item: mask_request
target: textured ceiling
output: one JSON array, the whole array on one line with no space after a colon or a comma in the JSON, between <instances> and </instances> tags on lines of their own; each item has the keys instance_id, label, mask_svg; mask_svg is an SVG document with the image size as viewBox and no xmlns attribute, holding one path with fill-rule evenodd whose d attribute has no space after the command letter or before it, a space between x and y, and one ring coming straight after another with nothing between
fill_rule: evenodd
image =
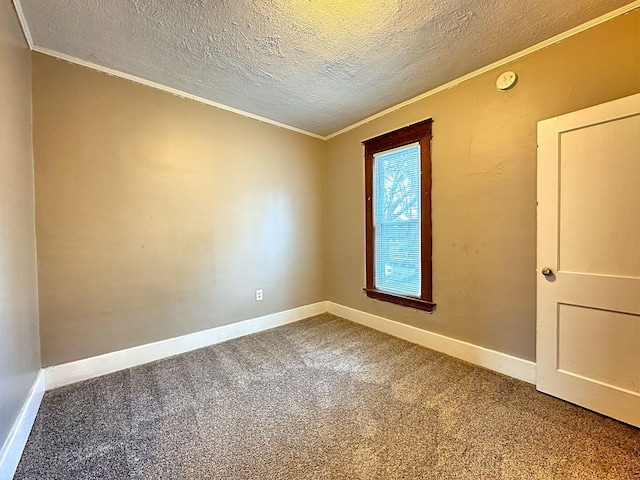
<instances>
[{"instance_id":1,"label":"textured ceiling","mask_svg":"<svg viewBox=\"0 0 640 480\"><path fill-rule=\"evenodd\" d=\"M627 4L628 0L239 0L19 0L36 49L47 49L123 72L320 135L330 134L362 119Z\"/></svg>"}]
</instances>

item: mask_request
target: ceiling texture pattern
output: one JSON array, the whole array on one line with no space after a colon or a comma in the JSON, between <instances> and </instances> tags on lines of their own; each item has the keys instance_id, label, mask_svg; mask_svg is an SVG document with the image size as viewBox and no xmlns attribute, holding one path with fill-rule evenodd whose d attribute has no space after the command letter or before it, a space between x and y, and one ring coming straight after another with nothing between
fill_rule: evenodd
<instances>
[{"instance_id":1,"label":"ceiling texture pattern","mask_svg":"<svg viewBox=\"0 0 640 480\"><path fill-rule=\"evenodd\" d=\"M630 0L197 0L18 0L36 49L50 50L170 87L208 100L324 136L618 8L630 4Z\"/></svg>"}]
</instances>

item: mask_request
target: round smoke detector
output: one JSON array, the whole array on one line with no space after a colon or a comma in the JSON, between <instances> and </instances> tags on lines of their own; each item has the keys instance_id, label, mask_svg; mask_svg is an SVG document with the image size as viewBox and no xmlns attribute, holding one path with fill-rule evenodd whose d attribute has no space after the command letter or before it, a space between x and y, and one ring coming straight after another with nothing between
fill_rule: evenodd
<instances>
[{"instance_id":1,"label":"round smoke detector","mask_svg":"<svg viewBox=\"0 0 640 480\"><path fill-rule=\"evenodd\" d=\"M507 71L499 75L498 79L496 81L496 85L497 89L502 91L507 90L511 88L515 85L517 81L517 74L511 71Z\"/></svg>"}]
</instances>

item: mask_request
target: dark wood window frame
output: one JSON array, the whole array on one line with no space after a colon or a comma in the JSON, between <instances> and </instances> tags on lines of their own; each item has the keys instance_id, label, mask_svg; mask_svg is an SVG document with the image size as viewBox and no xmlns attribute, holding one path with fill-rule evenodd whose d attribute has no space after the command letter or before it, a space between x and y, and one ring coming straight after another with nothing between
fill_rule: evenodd
<instances>
[{"instance_id":1,"label":"dark wood window frame","mask_svg":"<svg viewBox=\"0 0 640 480\"><path fill-rule=\"evenodd\" d=\"M431 153L432 119L428 119L376 137L363 141L365 153L365 191L366 213L366 286L363 290L369 297L430 312L436 308L432 296L432 232L431 209ZM381 291L375 288L375 246L373 201L374 187L374 155L389 150L407 145L419 142L420 151L421 175L420 173L421 203L421 291L420 297L405 296Z\"/></svg>"}]
</instances>

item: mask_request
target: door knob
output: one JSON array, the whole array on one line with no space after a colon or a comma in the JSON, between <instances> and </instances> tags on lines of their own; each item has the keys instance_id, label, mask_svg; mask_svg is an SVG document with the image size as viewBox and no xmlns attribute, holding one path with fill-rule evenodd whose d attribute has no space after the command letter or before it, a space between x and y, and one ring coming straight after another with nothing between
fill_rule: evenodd
<instances>
[{"instance_id":1,"label":"door knob","mask_svg":"<svg viewBox=\"0 0 640 480\"><path fill-rule=\"evenodd\" d=\"M541 273L545 276L549 276L553 274L552 270L550 268L546 267L544 268L542 268Z\"/></svg>"}]
</instances>

